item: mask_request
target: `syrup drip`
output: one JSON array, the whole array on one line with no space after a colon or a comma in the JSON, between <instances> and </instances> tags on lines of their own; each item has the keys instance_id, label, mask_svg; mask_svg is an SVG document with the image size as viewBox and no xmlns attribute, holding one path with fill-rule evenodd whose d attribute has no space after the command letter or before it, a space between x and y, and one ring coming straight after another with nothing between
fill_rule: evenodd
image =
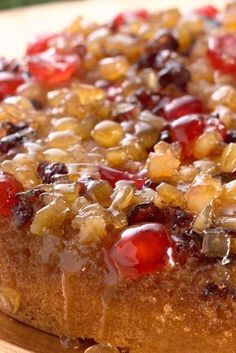
<instances>
[{"instance_id":1,"label":"syrup drip","mask_svg":"<svg viewBox=\"0 0 236 353\"><path fill-rule=\"evenodd\" d=\"M68 293L68 284L69 286L67 275L65 271L63 271L62 274L61 280L62 288L62 292L64 303L63 307L64 313L64 321L66 326L66 330L69 334L69 310Z\"/></svg>"},{"instance_id":2,"label":"syrup drip","mask_svg":"<svg viewBox=\"0 0 236 353\"><path fill-rule=\"evenodd\" d=\"M101 340L102 341L104 336L107 322L107 316L109 311L109 307L115 293L116 289L118 285L118 279L117 274L112 266L110 262L106 257L106 255L105 254L105 259L107 270L107 271L104 276L104 290L101 297L102 309L102 314L100 324L100 329L98 334L99 340Z\"/></svg>"}]
</instances>

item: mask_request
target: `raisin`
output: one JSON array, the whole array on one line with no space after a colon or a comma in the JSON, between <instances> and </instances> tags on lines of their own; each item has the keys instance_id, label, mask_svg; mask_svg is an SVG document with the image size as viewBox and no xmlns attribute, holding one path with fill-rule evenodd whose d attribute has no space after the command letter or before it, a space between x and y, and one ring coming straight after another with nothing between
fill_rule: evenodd
<instances>
[{"instance_id":1,"label":"raisin","mask_svg":"<svg viewBox=\"0 0 236 353\"><path fill-rule=\"evenodd\" d=\"M159 141L163 141L169 143L173 142L172 141L171 136L171 134L169 130L163 130L160 135L159 140Z\"/></svg>"},{"instance_id":2,"label":"raisin","mask_svg":"<svg viewBox=\"0 0 236 353\"><path fill-rule=\"evenodd\" d=\"M181 227L183 227L190 226L193 220L193 218L192 214L183 210L179 209L177 209L175 213L175 220L177 225Z\"/></svg>"},{"instance_id":3,"label":"raisin","mask_svg":"<svg viewBox=\"0 0 236 353\"><path fill-rule=\"evenodd\" d=\"M135 95L141 104L144 109L153 110L151 109L155 108L160 101L161 97L157 94L153 94L150 90L144 89L140 89L136 91Z\"/></svg>"},{"instance_id":4,"label":"raisin","mask_svg":"<svg viewBox=\"0 0 236 353\"><path fill-rule=\"evenodd\" d=\"M226 133L226 135L225 142L228 143L235 143L236 141L236 130L228 130Z\"/></svg>"},{"instance_id":5,"label":"raisin","mask_svg":"<svg viewBox=\"0 0 236 353\"><path fill-rule=\"evenodd\" d=\"M55 181L59 175L64 175L68 174L68 170L65 164L61 163L51 163L51 164L44 162L43 162L39 164L37 171L40 178L42 179L43 183L49 184L55 182Z\"/></svg>"},{"instance_id":6,"label":"raisin","mask_svg":"<svg viewBox=\"0 0 236 353\"><path fill-rule=\"evenodd\" d=\"M161 87L164 88L170 85L172 85L182 90L186 90L187 85L191 78L189 71L185 68L185 66L177 62L172 62L166 63L166 66L160 71L158 75L159 77L159 82Z\"/></svg>"},{"instance_id":7,"label":"raisin","mask_svg":"<svg viewBox=\"0 0 236 353\"><path fill-rule=\"evenodd\" d=\"M27 128L23 128L15 132L3 137L0 141L0 149L1 153L7 153L12 149L22 144L27 140L32 138L35 134L36 133L34 129L30 127L25 127Z\"/></svg>"},{"instance_id":8,"label":"raisin","mask_svg":"<svg viewBox=\"0 0 236 353\"><path fill-rule=\"evenodd\" d=\"M156 58L156 54L150 53L145 53L143 54L142 54L137 64L138 69L153 68L155 67Z\"/></svg>"},{"instance_id":9,"label":"raisin","mask_svg":"<svg viewBox=\"0 0 236 353\"><path fill-rule=\"evenodd\" d=\"M15 228L20 229L28 224L31 220L34 214L34 209L30 202L25 200L26 201L21 200L19 203L12 208L12 222Z\"/></svg>"}]
</instances>

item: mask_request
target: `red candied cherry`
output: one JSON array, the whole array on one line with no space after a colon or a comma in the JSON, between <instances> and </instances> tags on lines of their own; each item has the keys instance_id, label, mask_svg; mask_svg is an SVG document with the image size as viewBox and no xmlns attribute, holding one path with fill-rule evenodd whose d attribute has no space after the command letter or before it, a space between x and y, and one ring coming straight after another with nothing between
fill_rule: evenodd
<instances>
[{"instance_id":1,"label":"red candied cherry","mask_svg":"<svg viewBox=\"0 0 236 353\"><path fill-rule=\"evenodd\" d=\"M164 109L165 118L168 120L174 120L182 116L197 113L203 113L204 109L203 104L199 98L189 95L184 95L184 96L176 98L166 105Z\"/></svg>"},{"instance_id":2,"label":"red candied cherry","mask_svg":"<svg viewBox=\"0 0 236 353\"><path fill-rule=\"evenodd\" d=\"M186 115L175 120L171 122L170 126L171 138L173 142L179 142L183 149L183 153L186 158L192 157L192 151L194 144L197 139L204 131L209 130L218 130L224 139L226 132L225 126L220 122L218 118L210 116L204 115L192 114L190 115Z\"/></svg>"},{"instance_id":3,"label":"red candied cherry","mask_svg":"<svg viewBox=\"0 0 236 353\"><path fill-rule=\"evenodd\" d=\"M121 278L128 278L135 279L142 276L147 275L155 271L163 269L169 262L173 261L171 257L174 249L174 245L165 226L159 223L145 223L140 225L131 227L128 228L121 233L121 237L112 247L109 252L109 257L117 270Z\"/></svg>"},{"instance_id":4,"label":"red candied cherry","mask_svg":"<svg viewBox=\"0 0 236 353\"><path fill-rule=\"evenodd\" d=\"M209 5L206 5L206 6L201 7L197 9L196 8L196 13L201 16L210 18L211 19L215 19L219 12L218 9L213 6Z\"/></svg>"},{"instance_id":5,"label":"red candied cherry","mask_svg":"<svg viewBox=\"0 0 236 353\"><path fill-rule=\"evenodd\" d=\"M179 142L182 146L185 157L191 157L192 153L192 149L195 141L204 131L205 126L204 123L202 116L200 116L196 114L191 114L193 115L187 115L179 118L173 121L170 125L171 137L173 142Z\"/></svg>"},{"instance_id":6,"label":"red candied cherry","mask_svg":"<svg viewBox=\"0 0 236 353\"><path fill-rule=\"evenodd\" d=\"M24 83L24 80L20 74L8 72L0 72L0 100L1 100L7 96L12 95L13 95L18 87L19 86Z\"/></svg>"},{"instance_id":7,"label":"red candied cherry","mask_svg":"<svg viewBox=\"0 0 236 353\"><path fill-rule=\"evenodd\" d=\"M149 14L146 10L142 9L139 10L131 11L125 13L121 13L116 16L112 21L111 25L111 29L115 31L119 29L122 26L126 24L129 20L136 19L146 20L148 18Z\"/></svg>"},{"instance_id":8,"label":"red candied cherry","mask_svg":"<svg viewBox=\"0 0 236 353\"><path fill-rule=\"evenodd\" d=\"M59 84L68 80L69 80L78 69L80 65L80 60L79 56L75 54L65 55L60 55L51 50L50 50L42 54L34 56L28 57L28 67L30 74L47 86Z\"/></svg>"},{"instance_id":9,"label":"red candied cherry","mask_svg":"<svg viewBox=\"0 0 236 353\"><path fill-rule=\"evenodd\" d=\"M222 73L236 75L236 35L228 33L213 37L210 37L208 41L208 56L210 61L213 68L218 70L222 72Z\"/></svg>"},{"instance_id":10,"label":"red candied cherry","mask_svg":"<svg viewBox=\"0 0 236 353\"><path fill-rule=\"evenodd\" d=\"M16 198L16 194L23 191L23 186L17 181L13 175L5 173L1 173L0 176L0 216L3 217L7 217L11 216L11 209L18 203L18 199Z\"/></svg>"},{"instance_id":11,"label":"red candied cherry","mask_svg":"<svg viewBox=\"0 0 236 353\"><path fill-rule=\"evenodd\" d=\"M107 166L99 165L99 167L98 167L101 179L108 181L111 185L114 188L117 181L124 180L136 182L135 183L138 189L142 188L145 182L144 178L137 175L132 174L126 171L123 171L108 167Z\"/></svg>"},{"instance_id":12,"label":"red candied cherry","mask_svg":"<svg viewBox=\"0 0 236 353\"><path fill-rule=\"evenodd\" d=\"M26 52L27 55L35 55L46 51L49 49L51 40L52 40L58 37L60 35L58 34L47 34L39 36L38 37L28 44Z\"/></svg>"}]
</instances>

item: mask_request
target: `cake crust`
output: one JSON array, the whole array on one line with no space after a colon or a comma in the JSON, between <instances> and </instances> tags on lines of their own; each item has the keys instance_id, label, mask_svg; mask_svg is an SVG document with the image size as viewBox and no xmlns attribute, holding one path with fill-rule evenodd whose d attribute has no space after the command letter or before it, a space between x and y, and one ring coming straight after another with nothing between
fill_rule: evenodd
<instances>
[{"instance_id":1,"label":"cake crust","mask_svg":"<svg viewBox=\"0 0 236 353\"><path fill-rule=\"evenodd\" d=\"M48 242L39 238L33 238L28 234L14 230L5 221L1 223L0 245L0 274L1 288L13 288L21 296L21 304L13 313L14 299L8 294L1 293L1 309L17 319L37 328L59 336L92 338L98 342L111 344L115 346L128 348L130 353L151 353L155 349L156 353L170 353L189 352L193 353L214 352L219 353L223 350L227 353L233 353L235 345L235 318L236 304L234 299L235 275L235 266L230 265L222 268L221 263L201 265L193 261L180 268L174 268L135 282L129 281L110 284L105 264L101 262L101 258L94 258L92 253L83 264L78 265L77 260L81 261L81 249L74 250L78 244L67 244L63 250L55 249L55 240L51 237ZM61 254L68 254L67 251L73 252L74 259L68 264L61 262ZM209 283L217 284L219 291L210 289ZM228 286L227 291L223 292L224 285ZM67 267L67 271L63 270L62 266Z\"/></svg>"}]
</instances>

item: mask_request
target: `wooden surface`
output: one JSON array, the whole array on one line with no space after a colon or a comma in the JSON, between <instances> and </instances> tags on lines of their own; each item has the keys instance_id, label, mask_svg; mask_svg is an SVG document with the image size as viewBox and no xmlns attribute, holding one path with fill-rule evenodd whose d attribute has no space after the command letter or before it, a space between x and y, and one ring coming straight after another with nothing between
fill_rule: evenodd
<instances>
[{"instance_id":1,"label":"wooden surface","mask_svg":"<svg viewBox=\"0 0 236 353\"><path fill-rule=\"evenodd\" d=\"M23 55L26 42L37 33L57 31L66 26L78 15L86 16L91 19L102 21L108 19L116 13L124 10L128 8L141 8L156 9L179 6L187 10L193 4L188 0L150 0L94 0L92 1L69 1L57 4L38 6L17 10L13 10L0 12L0 31L1 35L0 48L0 56L6 56L10 57ZM65 349L61 344L59 338L51 336L20 323L0 313L0 353L70 353L75 352L80 353L84 353L84 347L77 349ZM210 0L211 4L223 5L224 0ZM195 6L200 6L205 4L206 0L198 0Z\"/></svg>"},{"instance_id":2,"label":"wooden surface","mask_svg":"<svg viewBox=\"0 0 236 353\"><path fill-rule=\"evenodd\" d=\"M72 348L65 348L67 344L62 345L59 338L44 333L40 331L33 328L27 326L15 320L0 312L0 353L76 353L83 353L86 347L85 345L81 345L78 349L74 348L78 345L71 344Z\"/></svg>"}]
</instances>

